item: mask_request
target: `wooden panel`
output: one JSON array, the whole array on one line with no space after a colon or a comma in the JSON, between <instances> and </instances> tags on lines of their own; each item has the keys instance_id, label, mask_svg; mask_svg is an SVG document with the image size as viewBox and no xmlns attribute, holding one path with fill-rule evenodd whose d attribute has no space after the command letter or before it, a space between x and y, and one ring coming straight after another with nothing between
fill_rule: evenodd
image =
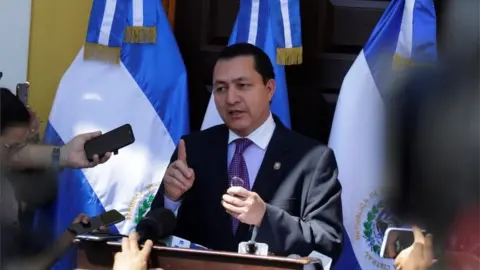
<instances>
[{"instance_id":1,"label":"wooden panel","mask_svg":"<svg viewBox=\"0 0 480 270\"><path fill-rule=\"evenodd\" d=\"M176 0L161 0L165 11L167 14L168 19L172 28L174 28L175 18L175 12L176 4Z\"/></svg>"},{"instance_id":2,"label":"wooden panel","mask_svg":"<svg viewBox=\"0 0 480 270\"><path fill-rule=\"evenodd\" d=\"M297 259L269 256L259 256L226 252L209 251L155 246L152 250L149 261L149 268L172 270L182 269L187 270L207 269L212 270L266 270L303 269L305 265L309 264L316 265L316 259L302 258ZM115 253L119 252L121 247L119 242L111 242L105 243L84 241L78 242L78 246L77 253L78 269L105 270L112 268Z\"/></svg>"}]
</instances>

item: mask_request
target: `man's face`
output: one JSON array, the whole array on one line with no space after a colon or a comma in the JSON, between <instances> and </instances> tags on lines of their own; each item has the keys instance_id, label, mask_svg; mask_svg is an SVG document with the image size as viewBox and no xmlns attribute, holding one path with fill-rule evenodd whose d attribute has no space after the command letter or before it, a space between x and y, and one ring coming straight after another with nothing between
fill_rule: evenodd
<instances>
[{"instance_id":1,"label":"man's face","mask_svg":"<svg viewBox=\"0 0 480 270\"><path fill-rule=\"evenodd\" d=\"M265 84L261 76L254 68L255 64L253 56L241 56L230 59L220 60L216 63L213 74L214 99L218 112L228 128L232 130L241 136L247 136L262 124L268 117L270 113L270 102L273 96L275 89L275 81L272 79Z\"/></svg>"}]
</instances>

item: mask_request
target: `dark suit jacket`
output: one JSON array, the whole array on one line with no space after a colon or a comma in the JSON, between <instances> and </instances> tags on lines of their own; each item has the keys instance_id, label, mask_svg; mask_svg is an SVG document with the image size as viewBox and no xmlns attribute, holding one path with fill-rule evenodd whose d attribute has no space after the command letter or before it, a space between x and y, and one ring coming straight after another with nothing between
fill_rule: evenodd
<instances>
[{"instance_id":1,"label":"dark suit jacket","mask_svg":"<svg viewBox=\"0 0 480 270\"><path fill-rule=\"evenodd\" d=\"M266 213L259 229L256 241L269 244L269 251L277 255L297 254L306 257L311 251L315 250L335 259L340 255L343 239L342 226L341 186L337 178L337 166L332 150L319 143L287 129L276 118L276 128L267 149L266 153L252 189L267 203ZM231 218L221 205L222 196L228 188L227 158L228 130L224 124L184 137L187 154L187 164L195 171L195 180L191 189L185 194L178 212L175 235L215 250L237 251L239 242L249 240L251 236L250 225L240 224L235 236L232 232ZM152 205L152 209L164 207L164 193L162 184ZM276 162L280 162L282 166L278 169L273 168ZM172 157L172 161L176 160L177 156L176 150Z\"/></svg>"}]
</instances>

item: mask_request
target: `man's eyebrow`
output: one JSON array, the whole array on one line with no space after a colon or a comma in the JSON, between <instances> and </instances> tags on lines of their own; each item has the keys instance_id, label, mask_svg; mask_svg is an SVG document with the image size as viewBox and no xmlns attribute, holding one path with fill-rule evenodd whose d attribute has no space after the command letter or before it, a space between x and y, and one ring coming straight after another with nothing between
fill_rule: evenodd
<instances>
[{"instance_id":1,"label":"man's eyebrow","mask_svg":"<svg viewBox=\"0 0 480 270\"><path fill-rule=\"evenodd\" d=\"M244 81L248 79L245 77L239 77L232 80L234 82Z\"/></svg>"},{"instance_id":2,"label":"man's eyebrow","mask_svg":"<svg viewBox=\"0 0 480 270\"><path fill-rule=\"evenodd\" d=\"M223 84L227 84L227 82L222 80L215 80L213 84L216 85Z\"/></svg>"},{"instance_id":3,"label":"man's eyebrow","mask_svg":"<svg viewBox=\"0 0 480 270\"><path fill-rule=\"evenodd\" d=\"M235 83L236 83L248 80L248 78L246 77L240 77L233 79L232 82ZM215 85L224 84L228 84L228 82L223 80L217 80L212 83Z\"/></svg>"}]
</instances>

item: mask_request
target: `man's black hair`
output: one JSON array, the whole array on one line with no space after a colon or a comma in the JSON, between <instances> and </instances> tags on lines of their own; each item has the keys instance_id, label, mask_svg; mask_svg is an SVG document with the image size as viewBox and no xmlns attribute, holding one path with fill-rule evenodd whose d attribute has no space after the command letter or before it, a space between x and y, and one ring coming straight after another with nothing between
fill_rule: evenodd
<instances>
[{"instance_id":1,"label":"man's black hair","mask_svg":"<svg viewBox=\"0 0 480 270\"><path fill-rule=\"evenodd\" d=\"M0 99L1 105L0 107L1 111L0 124L0 134L2 134L7 127L29 125L31 116L28 110L24 104L20 100L17 96L12 93L9 89L5 88L0 88Z\"/></svg>"},{"instance_id":2,"label":"man's black hair","mask_svg":"<svg viewBox=\"0 0 480 270\"><path fill-rule=\"evenodd\" d=\"M274 68L268 55L261 49L251 44L247 43L238 43L233 45L232 45L225 48L221 51L218 57L217 62L220 60L227 60L243 56L252 56L254 60L254 67L257 72L261 75L263 80L265 84L271 79L275 78Z\"/></svg>"}]
</instances>

